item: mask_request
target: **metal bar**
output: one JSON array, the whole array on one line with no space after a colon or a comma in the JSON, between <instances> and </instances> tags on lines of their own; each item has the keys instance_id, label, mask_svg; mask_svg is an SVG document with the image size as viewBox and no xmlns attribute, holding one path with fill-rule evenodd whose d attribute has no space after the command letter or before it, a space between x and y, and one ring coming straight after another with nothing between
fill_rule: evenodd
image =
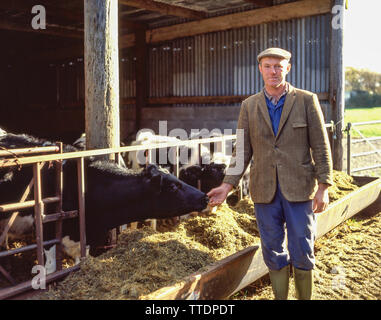
<instances>
[{"instance_id":1,"label":"metal bar","mask_svg":"<svg viewBox=\"0 0 381 320\"><path fill-rule=\"evenodd\" d=\"M61 160L70 159L77 159L83 157L88 157L93 156L110 154L120 152L126 152L150 149L163 148L167 147L182 146L191 146L195 143L206 143L220 141L223 139L220 137L214 137L212 138L208 138L187 140L183 140L179 142L169 142L157 144L135 146L131 146L111 148L101 149L87 151L67 152L69 153L47 155L41 156L36 156L14 159L0 159L0 167L4 167L28 164L34 163L38 161L42 162L45 161ZM235 140L237 135L226 135L224 138L227 140Z\"/></svg>"},{"instance_id":2,"label":"metal bar","mask_svg":"<svg viewBox=\"0 0 381 320\"><path fill-rule=\"evenodd\" d=\"M374 151L364 152L351 155L352 159L354 157L358 157L370 155L374 154L379 153L381 152L381 150L377 149L379 150Z\"/></svg>"},{"instance_id":3,"label":"metal bar","mask_svg":"<svg viewBox=\"0 0 381 320\"><path fill-rule=\"evenodd\" d=\"M0 206L0 212L6 212L14 210L21 210L30 208L35 206L35 200L32 200L28 201L16 203L6 204ZM57 202L61 201L59 197L48 197L40 200L44 204L48 204Z\"/></svg>"},{"instance_id":4,"label":"metal bar","mask_svg":"<svg viewBox=\"0 0 381 320\"><path fill-rule=\"evenodd\" d=\"M37 254L38 265L44 266L43 245L43 231L42 216L44 212L44 208L43 205L41 191L42 193L41 186L41 164L42 163L38 162L33 165L34 183L34 193L35 205L34 207L36 232Z\"/></svg>"},{"instance_id":5,"label":"metal bar","mask_svg":"<svg viewBox=\"0 0 381 320\"><path fill-rule=\"evenodd\" d=\"M1 236L0 237L0 245L2 245L2 244L5 239L17 216L19 212L17 211L15 212L13 212L12 215L8 221L7 225L5 227ZM32 178L28 185L24 191L23 195L21 196L20 201L21 202L25 201L25 200L28 196L33 186L33 180Z\"/></svg>"},{"instance_id":6,"label":"metal bar","mask_svg":"<svg viewBox=\"0 0 381 320\"><path fill-rule=\"evenodd\" d=\"M376 165L365 167L354 169L353 168L352 172L356 172L368 170L379 168L381 167L381 164L378 164Z\"/></svg>"},{"instance_id":7,"label":"metal bar","mask_svg":"<svg viewBox=\"0 0 381 320\"><path fill-rule=\"evenodd\" d=\"M115 153L115 161L119 166L121 163L121 157L120 153Z\"/></svg>"},{"instance_id":8,"label":"metal bar","mask_svg":"<svg viewBox=\"0 0 381 320\"><path fill-rule=\"evenodd\" d=\"M33 250L37 248L37 244L33 244L25 246L18 248L0 252L0 258L1 258L12 255L28 251ZM53 245L59 243L59 241L58 239L54 239L52 240L44 241L43 244L43 246Z\"/></svg>"},{"instance_id":9,"label":"metal bar","mask_svg":"<svg viewBox=\"0 0 381 320\"><path fill-rule=\"evenodd\" d=\"M55 193L59 200L55 207L56 212L62 213L63 191L63 165L62 161L56 161L55 164L56 174L56 178ZM56 230L55 231L55 237L59 240L59 244L57 244L56 249L56 270L58 271L62 270L62 258L63 254L62 241L62 219L60 214L57 219L55 225ZM62 153L63 151L63 144L59 142L59 152ZM42 221L45 222L45 219Z\"/></svg>"},{"instance_id":10,"label":"metal bar","mask_svg":"<svg viewBox=\"0 0 381 320\"><path fill-rule=\"evenodd\" d=\"M74 211L69 211L51 214L45 215L43 217L43 223L54 222L56 222L60 220L63 220L77 217L78 215L78 211L76 210L72 210Z\"/></svg>"},{"instance_id":11,"label":"metal bar","mask_svg":"<svg viewBox=\"0 0 381 320\"><path fill-rule=\"evenodd\" d=\"M0 265L0 273L2 273L5 278L13 285L16 285L16 282L10 274Z\"/></svg>"},{"instance_id":12,"label":"metal bar","mask_svg":"<svg viewBox=\"0 0 381 320\"><path fill-rule=\"evenodd\" d=\"M358 122L352 123L352 126L370 125L375 124L381 124L381 120L372 120L374 121Z\"/></svg>"},{"instance_id":13,"label":"metal bar","mask_svg":"<svg viewBox=\"0 0 381 320\"><path fill-rule=\"evenodd\" d=\"M0 155L1 157L5 157L15 155L26 155L42 153L47 152L57 152L59 151L59 147L55 146L50 146L52 147L42 147L24 148L14 149L0 150Z\"/></svg>"},{"instance_id":14,"label":"metal bar","mask_svg":"<svg viewBox=\"0 0 381 320\"><path fill-rule=\"evenodd\" d=\"M381 137L373 137L367 138L363 137L365 138L352 140L352 143L360 143L366 141L364 142L374 141L381 140Z\"/></svg>"},{"instance_id":15,"label":"metal bar","mask_svg":"<svg viewBox=\"0 0 381 320\"><path fill-rule=\"evenodd\" d=\"M375 146L374 146L369 142L370 138L365 138L365 137L358 129L354 127L353 129L361 136L363 140L365 140L368 145L375 151L377 152L377 154L381 156L381 152L378 151ZM378 137L378 139L381 139L381 137Z\"/></svg>"},{"instance_id":16,"label":"metal bar","mask_svg":"<svg viewBox=\"0 0 381 320\"><path fill-rule=\"evenodd\" d=\"M84 158L80 157L82 158L77 159L77 163L78 185L78 195L79 211L80 233L80 245L81 257L86 257L86 236L85 213L85 192L84 169Z\"/></svg>"},{"instance_id":17,"label":"metal bar","mask_svg":"<svg viewBox=\"0 0 381 320\"><path fill-rule=\"evenodd\" d=\"M174 149L173 147L174 153L174 165L175 163L174 169L174 173L177 178L179 177L179 148L177 145Z\"/></svg>"}]
</instances>

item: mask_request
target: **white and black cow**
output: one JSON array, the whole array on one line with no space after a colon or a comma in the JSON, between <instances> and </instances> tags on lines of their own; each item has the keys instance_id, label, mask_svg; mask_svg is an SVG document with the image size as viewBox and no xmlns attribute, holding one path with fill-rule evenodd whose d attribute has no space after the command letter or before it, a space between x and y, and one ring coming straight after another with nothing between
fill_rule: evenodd
<instances>
[{"instance_id":1,"label":"white and black cow","mask_svg":"<svg viewBox=\"0 0 381 320\"><path fill-rule=\"evenodd\" d=\"M104 245L109 231L114 228L127 223L149 219L155 219L168 218L186 214L193 211L201 211L207 206L208 198L205 193L181 181L174 176L154 165L149 165L145 168L137 171L128 169L109 161L87 161L85 166L87 179L85 205L86 211L86 234L87 244L94 250L96 246ZM4 173L0 181L0 204L18 202L22 193L32 177L32 166L24 166L19 170L14 168ZM64 188L63 193L63 211L69 211L78 209L77 176L76 160L68 160L63 165ZM11 135L0 137L0 146L8 149L33 146L49 145L53 143L25 135ZM43 197L51 196L54 191L55 179L55 170L49 166L45 166L42 172L42 183ZM79 241L78 219L68 219L63 221L63 236L69 235L72 240ZM49 228L48 223L44 225L44 240L54 238L54 228ZM64 146L64 151L75 151L74 146ZM46 214L51 213L47 207ZM6 218L6 214L1 217Z\"/></svg>"}]
</instances>

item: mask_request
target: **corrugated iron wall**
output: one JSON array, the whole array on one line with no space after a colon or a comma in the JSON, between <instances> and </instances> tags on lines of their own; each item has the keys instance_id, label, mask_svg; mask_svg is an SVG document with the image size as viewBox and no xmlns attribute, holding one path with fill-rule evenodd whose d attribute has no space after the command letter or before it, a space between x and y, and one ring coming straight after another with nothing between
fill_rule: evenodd
<instances>
[{"instance_id":1,"label":"corrugated iron wall","mask_svg":"<svg viewBox=\"0 0 381 320\"><path fill-rule=\"evenodd\" d=\"M292 62L293 66L287 80L297 87L319 93L329 92L330 21L331 14L323 15L272 23L179 39L156 45L149 45L149 97L184 96L215 96L248 95L258 92L262 87L262 83L256 59L257 54L264 49L271 46L278 46L288 49L293 53ZM36 99L32 99L36 105L46 103L37 99L42 96L45 86L34 87L33 75L44 74L44 79L51 85L56 85L56 90L52 89L49 101L50 105L56 103L65 108L83 105L84 91L83 58L79 57L64 61L60 63L53 63L46 66L47 72L31 73L31 89L36 92ZM120 57L120 99L133 98L136 94L136 58L133 48L128 48ZM230 102L226 105L235 105ZM325 114L330 111L326 108Z\"/></svg>"},{"instance_id":2,"label":"corrugated iron wall","mask_svg":"<svg viewBox=\"0 0 381 320\"><path fill-rule=\"evenodd\" d=\"M149 51L150 97L180 96L248 95L255 93L262 88L262 82L258 68L256 57L259 52L268 47L277 46L285 48L293 53L292 62L293 66L287 80L297 87L318 93L323 92L328 92L329 85L330 23L330 14L278 22L239 29L207 34L176 40L157 46L151 46Z\"/></svg>"}]
</instances>

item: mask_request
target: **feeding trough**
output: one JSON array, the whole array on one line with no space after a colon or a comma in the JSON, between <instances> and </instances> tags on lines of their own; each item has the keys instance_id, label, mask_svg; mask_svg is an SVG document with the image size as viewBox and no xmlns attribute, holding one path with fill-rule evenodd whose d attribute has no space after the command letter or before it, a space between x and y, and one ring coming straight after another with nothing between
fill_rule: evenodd
<instances>
[{"instance_id":1,"label":"feeding trough","mask_svg":"<svg viewBox=\"0 0 381 320\"><path fill-rule=\"evenodd\" d=\"M187 277L182 281L174 285L162 288L145 297L148 299L165 300L182 299L193 299L197 300L208 299L223 299L228 297L252 283L268 273L268 269L263 260L261 248L258 246L251 246L213 264L205 272L197 272ZM337 201L333 202L326 210L317 215L317 229L316 238L319 238L345 221L370 205L378 198L381 188L381 178L363 177L354 177L356 183L361 187L345 196Z\"/></svg>"}]
</instances>

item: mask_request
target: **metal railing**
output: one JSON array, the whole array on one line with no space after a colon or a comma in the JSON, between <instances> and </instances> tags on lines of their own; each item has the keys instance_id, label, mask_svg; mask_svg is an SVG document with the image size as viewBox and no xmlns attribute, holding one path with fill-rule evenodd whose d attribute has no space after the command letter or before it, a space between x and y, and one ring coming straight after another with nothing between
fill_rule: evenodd
<instances>
[{"instance_id":1,"label":"metal railing","mask_svg":"<svg viewBox=\"0 0 381 320\"><path fill-rule=\"evenodd\" d=\"M72 218L79 216L80 249L82 258L86 256L85 210L85 201L84 197L85 191L84 159L89 157L105 155L115 155L115 161L119 161L122 153L143 150L148 150L175 147L176 152L175 159L176 163L175 174L178 175L179 163L178 151L180 146L191 146L198 145L199 157L201 144L212 143L221 143L221 149L225 154L226 148L225 142L231 140L236 140L236 135L227 135L219 137L189 140L185 140L178 142L171 142L103 149L63 153L59 153L40 155L35 155L42 152L57 152L63 149L61 145L59 148L54 147L19 149L2 150L0 156L10 156L5 158L0 158L0 168L5 167L33 165L33 177L29 184L21 197L19 202L10 204L0 204L0 214L7 212L13 212L10 223L8 223L7 232L10 228L17 215L19 210L34 207L36 231L36 244L29 245L19 248L11 250L1 251L0 258L31 250L37 249L37 256L38 264L44 266L43 250L44 246L55 244L61 245L62 233L62 229L61 224L63 219ZM68 159L76 159L77 164L79 209L74 211L66 212L62 212L62 201L63 179L62 161ZM42 198L41 187L41 170L45 163L52 161L57 163L57 188L55 197ZM32 288L31 280L18 284L14 280L6 270L0 266L0 273L13 285L0 290L0 300L19 294ZM69 273L79 269L78 265L61 270L61 262L58 260L61 254L59 249L57 253L57 271L51 274L46 277L46 283L58 280L64 277ZM43 236L43 223L54 221L59 224L57 230L56 239L44 241ZM45 203L57 203L57 213L49 214L45 214L44 207ZM25 201L31 191L34 186L34 200ZM149 151L147 154L147 165L150 161L151 157ZM25 153L31 156L19 157L18 156ZM5 237L4 233L0 236Z\"/></svg>"},{"instance_id":2,"label":"metal railing","mask_svg":"<svg viewBox=\"0 0 381 320\"><path fill-rule=\"evenodd\" d=\"M381 149L376 149L378 148L371 143L375 141L381 140L381 136L369 137L365 137L361 131L357 127L366 125L370 125L381 124L381 120L376 120L372 121L360 122L353 123L349 122L344 130L347 134L347 172L349 176L351 173L381 168L381 161L377 164L359 168L351 169L351 158L362 157L377 154L381 158ZM369 151L352 154L352 150L351 145L355 143L361 143L365 141L372 150L373 151ZM352 140L351 130L354 130L360 137L360 139Z\"/></svg>"}]
</instances>

